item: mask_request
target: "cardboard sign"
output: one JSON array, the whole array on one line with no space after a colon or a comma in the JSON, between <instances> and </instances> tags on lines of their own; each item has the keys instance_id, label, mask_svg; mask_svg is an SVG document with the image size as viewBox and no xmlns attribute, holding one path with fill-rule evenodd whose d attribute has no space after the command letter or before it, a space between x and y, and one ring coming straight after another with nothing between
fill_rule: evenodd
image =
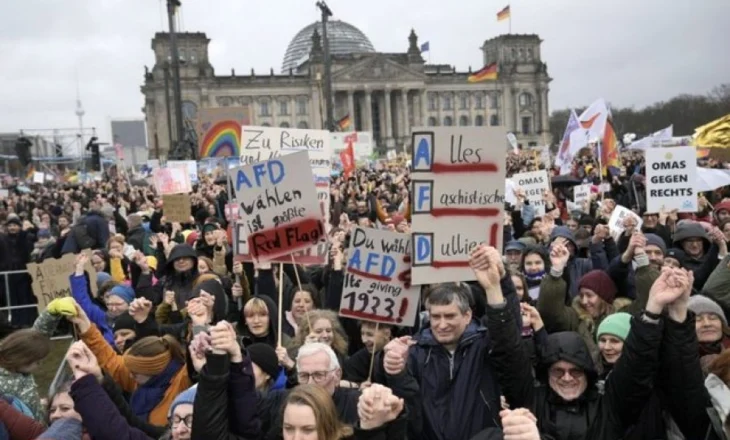
<instances>
[{"instance_id":1,"label":"cardboard sign","mask_svg":"<svg viewBox=\"0 0 730 440\"><path fill-rule=\"evenodd\" d=\"M526 198L534 208L536 216L541 216L545 214L545 201L542 195L550 191L548 173L544 170L515 174L512 178L516 188L524 190Z\"/></svg>"},{"instance_id":2,"label":"cardboard sign","mask_svg":"<svg viewBox=\"0 0 730 440\"><path fill-rule=\"evenodd\" d=\"M696 152L694 147L673 147L671 148L653 148L645 150L646 160L646 180L647 212L657 213L663 210L667 211L676 210L680 212L697 212L698 208L697 192L695 188L697 180L697 167Z\"/></svg>"},{"instance_id":3,"label":"cardboard sign","mask_svg":"<svg viewBox=\"0 0 730 440\"><path fill-rule=\"evenodd\" d=\"M578 185L573 188L573 199L574 203L581 206L584 202L589 200L591 195L592 185L590 184L584 184L582 185Z\"/></svg>"},{"instance_id":4,"label":"cardboard sign","mask_svg":"<svg viewBox=\"0 0 730 440\"><path fill-rule=\"evenodd\" d=\"M269 261L275 258L310 248L326 240L323 218L310 166L308 153L303 151L279 158L231 169L230 174L237 200L245 217L242 222L246 228L246 242L249 253L255 261Z\"/></svg>"},{"instance_id":5,"label":"cardboard sign","mask_svg":"<svg viewBox=\"0 0 730 440\"><path fill-rule=\"evenodd\" d=\"M71 296L71 291L69 277L74 273L76 256L72 254L67 254L59 259L46 259L41 264L33 263L27 263L27 269L32 278L32 286L33 292L38 300L38 307L39 313L45 310L48 304L54 299ZM91 251L85 251L89 257L85 269L89 276L89 281L92 293L95 297L98 291L96 271L90 263Z\"/></svg>"},{"instance_id":6,"label":"cardboard sign","mask_svg":"<svg viewBox=\"0 0 730 440\"><path fill-rule=\"evenodd\" d=\"M412 237L412 284L421 284L474 280L474 275L469 266L469 257L472 249L483 242L501 251L504 208L505 168L504 146L506 133L503 127L431 127L416 130L412 134L412 189L411 193Z\"/></svg>"},{"instance_id":7,"label":"cardboard sign","mask_svg":"<svg viewBox=\"0 0 730 440\"><path fill-rule=\"evenodd\" d=\"M198 163L193 160L188 161L168 161L167 164L168 168L180 168L184 170L188 174L189 180L193 184L198 182Z\"/></svg>"},{"instance_id":8,"label":"cardboard sign","mask_svg":"<svg viewBox=\"0 0 730 440\"><path fill-rule=\"evenodd\" d=\"M160 168L153 170L153 180L158 193L159 195L186 193L190 193L192 189L189 176L186 170L182 168L173 167L171 168Z\"/></svg>"},{"instance_id":9,"label":"cardboard sign","mask_svg":"<svg viewBox=\"0 0 730 440\"><path fill-rule=\"evenodd\" d=\"M353 232L347 254L348 258L342 293L339 316L402 326L413 326L415 322L420 294L420 288L411 286L410 281L410 235L368 228L357 228Z\"/></svg>"},{"instance_id":10,"label":"cardboard sign","mask_svg":"<svg viewBox=\"0 0 730 440\"><path fill-rule=\"evenodd\" d=\"M191 205L190 196L185 193L181 194L168 194L162 196L163 204L163 211L166 221L170 223L190 223L191 214Z\"/></svg>"}]
</instances>

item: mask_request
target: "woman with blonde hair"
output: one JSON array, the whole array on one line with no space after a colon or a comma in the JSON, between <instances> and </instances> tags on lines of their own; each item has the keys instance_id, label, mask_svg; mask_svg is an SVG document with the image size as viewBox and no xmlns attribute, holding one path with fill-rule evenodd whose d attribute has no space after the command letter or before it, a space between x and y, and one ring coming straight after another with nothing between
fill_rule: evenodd
<instances>
[{"instance_id":1,"label":"woman with blonde hair","mask_svg":"<svg viewBox=\"0 0 730 440\"><path fill-rule=\"evenodd\" d=\"M294 345L297 349L307 342L321 342L330 346L336 353L342 364L347 355L348 349L348 340L336 313L327 309L317 309L308 312L300 318L298 325L299 330L294 340Z\"/></svg>"},{"instance_id":2,"label":"woman with blonde hair","mask_svg":"<svg viewBox=\"0 0 730 440\"><path fill-rule=\"evenodd\" d=\"M80 340L85 343L98 360L99 364L125 392L131 393L130 406L136 416L152 425L165 426L168 421L168 411L177 395L192 385L185 364L185 356L180 345L173 336L167 335L162 337L152 336L145 337L137 341L122 355L117 354L111 346L106 342L96 326L92 325L83 310L76 304L77 316L69 318L77 327Z\"/></svg>"},{"instance_id":3,"label":"woman with blonde hair","mask_svg":"<svg viewBox=\"0 0 730 440\"><path fill-rule=\"evenodd\" d=\"M109 258L109 272L113 280L120 283L129 279L129 272L128 268L130 263L129 259L125 256L124 252L126 245L124 236L120 234L112 235L107 242L107 251Z\"/></svg>"}]
</instances>

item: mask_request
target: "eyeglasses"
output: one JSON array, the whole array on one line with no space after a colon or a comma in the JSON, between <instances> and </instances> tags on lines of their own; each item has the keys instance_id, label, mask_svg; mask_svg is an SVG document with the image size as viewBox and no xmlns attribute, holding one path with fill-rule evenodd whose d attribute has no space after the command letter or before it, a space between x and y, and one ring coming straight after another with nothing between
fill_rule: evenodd
<instances>
[{"instance_id":1,"label":"eyeglasses","mask_svg":"<svg viewBox=\"0 0 730 440\"><path fill-rule=\"evenodd\" d=\"M573 379L578 379L583 378L584 374L583 370L576 368L572 368L567 370L559 368L551 368L549 371L550 376L556 379L560 379L564 377L567 372Z\"/></svg>"},{"instance_id":2,"label":"eyeglasses","mask_svg":"<svg viewBox=\"0 0 730 440\"><path fill-rule=\"evenodd\" d=\"M185 425L188 429L192 429L193 418L193 414L190 414L184 417L175 416L171 417L170 422L173 427L180 425L181 423Z\"/></svg>"},{"instance_id":3,"label":"eyeglasses","mask_svg":"<svg viewBox=\"0 0 730 440\"><path fill-rule=\"evenodd\" d=\"M297 373L298 380L300 384L305 384L309 382L310 378L316 383L320 383L324 382L327 378L328 374L335 370L330 370L326 371L319 371L310 373L302 372Z\"/></svg>"}]
</instances>

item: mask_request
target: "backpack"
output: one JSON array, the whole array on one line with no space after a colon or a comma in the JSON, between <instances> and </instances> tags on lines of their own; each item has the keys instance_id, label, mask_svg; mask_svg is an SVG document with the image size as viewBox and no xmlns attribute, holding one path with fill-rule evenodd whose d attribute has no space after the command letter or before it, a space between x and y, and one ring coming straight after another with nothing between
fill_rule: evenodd
<instances>
[{"instance_id":1,"label":"backpack","mask_svg":"<svg viewBox=\"0 0 730 440\"><path fill-rule=\"evenodd\" d=\"M88 227L86 223L86 217L84 217L79 219L76 225L72 228L71 232L79 250L89 249L93 249L96 245L96 240L90 235L88 231Z\"/></svg>"}]
</instances>

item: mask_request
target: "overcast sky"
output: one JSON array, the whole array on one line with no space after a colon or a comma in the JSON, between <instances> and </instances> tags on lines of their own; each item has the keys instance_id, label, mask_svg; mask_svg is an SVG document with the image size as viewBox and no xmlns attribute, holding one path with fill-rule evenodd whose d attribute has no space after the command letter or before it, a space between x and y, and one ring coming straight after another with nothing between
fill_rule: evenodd
<instances>
[{"instance_id":1,"label":"overcast sky","mask_svg":"<svg viewBox=\"0 0 730 440\"><path fill-rule=\"evenodd\" d=\"M551 75L550 110L586 105L598 97L604 97L615 106L644 106L683 93L705 93L720 83L730 82L730 51L728 47L730 4L729 0L614 0L609 2L577 0L511 0L512 33L538 33L543 41L542 55ZM142 118L143 97L139 90L143 80L144 65L153 66L154 58L149 44L155 32L168 29L162 0L19 0L5 2L0 18L0 132L13 132L20 129L76 127L75 102L77 75L86 116L84 125L96 127L103 139L108 140L111 118ZM482 55L478 49L484 40L508 32L508 22L496 23L496 14L509 0L463 0L448 2L441 0L328 0L335 17L355 25L369 37L377 51L396 52L407 50L409 30L414 27L422 42L430 41L432 63L450 63L460 70L481 68ZM319 18L313 0L183 0L182 30L205 32L211 40L210 57L217 74L229 74L231 67L242 73L254 68L258 72L279 71L288 42L300 29Z\"/></svg>"}]
</instances>

